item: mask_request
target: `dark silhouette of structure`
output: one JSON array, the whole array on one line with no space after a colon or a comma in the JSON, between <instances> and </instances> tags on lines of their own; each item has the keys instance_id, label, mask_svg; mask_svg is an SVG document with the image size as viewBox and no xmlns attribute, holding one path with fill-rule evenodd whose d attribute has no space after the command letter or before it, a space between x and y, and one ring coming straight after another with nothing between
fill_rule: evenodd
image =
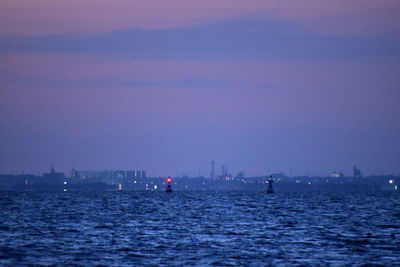
<instances>
[{"instance_id":1,"label":"dark silhouette of structure","mask_svg":"<svg viewBox=\"0 0 400 267\"><path fill-rule=\"evenodd\" d=\"M355 166L353 168L353 177L356 178L360 178L362 177L361 170L359 169Z\"/></svg>"},{"instance_id":2,"label":"dark silhouette of structure","mask_svg":"<svg viewBox=\"0 0 400 267\"><path fill-rule=\"evenodd\" d=\"M52 182L57 182L59 180L65 181L65 177L66 178L64 174L60 172L56 172L53 165L51 165L50 172L51 173L45 173L43 174L43 178L48 180Z\"/></svg>"},{"instance_id":3,"label":"dark silhouette of structure","mask_svg":"<svg viewBox=\"0 0 400 267\"><path fill-rule=\"evenodd\" d=\"M215 178L215 163L213 160L211 163L211 167L210 178L213 179Z\"/></svg>"},{"instance_id":4,"label":"dark silhouette of structure","mask_svg":"<svg viewBox=\"0 0 400 267\"><path fill-rule=\"evenodd\" d=\"M268 184L267 193L270 194L274 193L273 187L272 186L273 182L272 175L271 175L268 180L268 182L267 180Z\"/></svg>"},{"instance_id":5,"label":"dark silhouette of structure","mask_svg":"<svg viewBox=\"0 0 400 267\"><path fill-rule=\"evenodd\" d=\"M172 180L170 176L168 176L166 180L166 182L167 186L165 191L168 193L172 192L172 185L171 187Z\"/></svg>"},{"instance_id":6,"label":"dark silhouette of structure","mask_svg":"<svg viewBox=\"0 0 400 267\"><path fill-rule=\"evenodd\" d=\"M246 176L245 175L244 171L239 171L237 175L236 174L236 178L241 179L242 179Z\"/></svg>"},{"instance_id":7,"label":"dark silhouette of structure","mask_svg":"<svg viewBox=\"0 0 400 267\"><path fill-rule=\"evenodd\" d=\"M221 170L221 176L223 177L227 177L228 175L228 168L226 164L223 164Z\"/></svg>"}]
</instances>

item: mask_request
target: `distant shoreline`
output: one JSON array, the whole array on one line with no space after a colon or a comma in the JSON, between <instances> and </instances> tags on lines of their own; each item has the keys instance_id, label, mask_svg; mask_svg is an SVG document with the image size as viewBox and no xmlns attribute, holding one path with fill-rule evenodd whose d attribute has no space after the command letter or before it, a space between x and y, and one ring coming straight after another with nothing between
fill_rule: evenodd
<instances>
[{"instance_id":1,"label":"distant shoreline","mask_svg":"<svg viewBox=\"0 0 400 267\"><path fill-rule=\"evenodd\" d=\"M111 177L103 176L79 178L66 177L63 173L54 172L38 176L25 174L23 175L0 175L0 191L95 191L118 190L141 191L163 191L165 188L165 177L143 177L139 178ZM308 177L304 176L298 177L294 177L280 176L275 178L274 187L275 191L280 192L337 191L400 191L400 177L389 175L391 176L349 177ZM214 178L196 177L175 177L173 184L174 190L181 191L201 190L202 191L213 191L217 190L226 191L263 191L267 189L266 177L218 177Z\"/></svg>"}]
</instances>

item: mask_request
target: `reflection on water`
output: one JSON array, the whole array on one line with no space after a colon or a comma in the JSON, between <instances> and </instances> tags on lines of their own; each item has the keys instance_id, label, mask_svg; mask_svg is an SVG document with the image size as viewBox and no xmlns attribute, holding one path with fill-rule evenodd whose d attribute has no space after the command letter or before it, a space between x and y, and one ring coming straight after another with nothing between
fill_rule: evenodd
<instances>
[{"instance_id":1,"label":"reflection on water","mask_svg":"<svg viewBox=\"0 0 400 267\"><path fill-rule=\"evenodd\" d=\"M267 265L327 265L372 264L393 265L400 264L400 199L397 193L314 193L267 194L260 192L175 192L171 194L142 192L115 191L111 192L62 192L58 193L32 192L0 192L0 265L14 265L39 264L43 265L70 264L89 266L100 264L107 265Z\"/></svg>"}]
</instances>

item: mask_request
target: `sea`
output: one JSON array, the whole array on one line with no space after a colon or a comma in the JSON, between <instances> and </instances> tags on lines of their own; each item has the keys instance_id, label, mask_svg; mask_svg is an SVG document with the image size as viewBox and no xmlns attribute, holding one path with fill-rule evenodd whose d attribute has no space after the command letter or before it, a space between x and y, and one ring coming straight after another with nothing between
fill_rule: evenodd
<instances>
[{"instance_id":1,"label":"sea","mask_svg":"<svg viewBox=\"0 0 400 267\"><path fill-rule=\"evenodd\" d=\"M299 192L267 194L263 192L227 191L176 191L172 193L127 191L92 192L0 192L0 266L400 266L400 195L396 192Z\"/></svg>"}]
</instances>

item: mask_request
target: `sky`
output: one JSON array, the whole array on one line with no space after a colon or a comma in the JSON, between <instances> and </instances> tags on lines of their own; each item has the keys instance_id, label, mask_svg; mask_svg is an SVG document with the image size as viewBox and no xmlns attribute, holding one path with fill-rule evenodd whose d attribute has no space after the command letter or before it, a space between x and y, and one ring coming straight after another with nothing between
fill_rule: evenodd
<instances>
[{"instance_id":1,"label":"sky","mask_svg":"<svg viewBox=\"0 0 400 267\"><path fill-rule=\"evenodd\" d=\"M210 175L211 161L216 163L216 173L220 174L223 163L233 175L243 170L249 176L283 172L288 175L327 175L336 170L351 176L353 166L360 168L364 175L381 174L400 174L400 2L396 0L295 0L204 0L200 1L186 0L78 0L8 0L0 2L0 173L42 173L52 165L69 175L72 168L83 170L121 169L146 171L148 176Z\"/></svg>"}]
</instances>

